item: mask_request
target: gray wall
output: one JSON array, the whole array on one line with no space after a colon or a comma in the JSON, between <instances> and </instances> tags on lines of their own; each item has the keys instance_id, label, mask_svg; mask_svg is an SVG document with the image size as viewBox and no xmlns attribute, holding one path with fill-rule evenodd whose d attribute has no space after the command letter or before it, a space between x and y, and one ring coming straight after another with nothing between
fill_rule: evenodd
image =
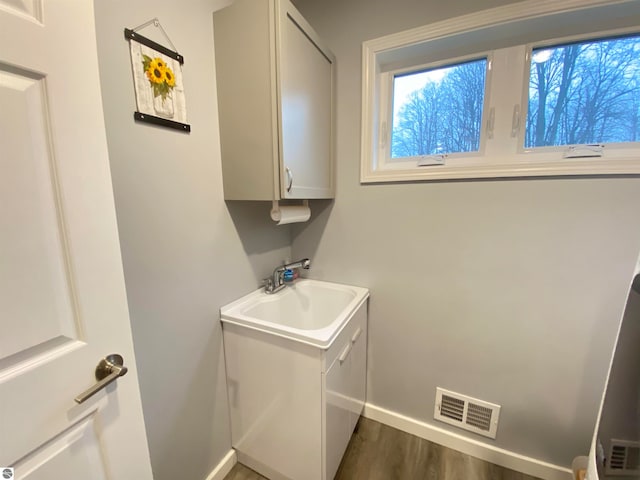
<instances>
[{"instance_id":1,"label":"gray wall","mask_svg":"<svg viewBox=\"0 0 640 480\"><path fill-rule=\"evenodd\" d=\"M640 178L595 178L436 182L377 185L359 185L361 69L361 41L506 2L502 1L467 2L356 0L296 0L296 5L337 55L338 80L337 197L335 203L313 202L312 209L323 209L309 224L294 227L293 257L310 256L313 266L312 277L366 286L371 289L368 402L446 429L451 428L432 420L436 385L503 405L497 439L490 444L566 467L575 455L587 454L611 352L640 246Z\"/></svg>"},{"instance_id":2,"label":"gray wall","mask_svg":"<svg viewBox=\"0 0 640 480\"><path fill-rule=\"evenodd\" d=\"M269 219L269 203L227 205L223 201L214 67L212 13L223 1L195 0L183 2L173 0L101 0L95 2L101 79L108 141L128 297L152 466L156 480L168 479L203 480L231 447L219 313L220 306L258 287L259 279L267 276L277 263L290 256L291 227L275 227ZM156 16L186 61L183 70L191 135L134 122L132 116L135 106L128 42L123 39L123 28L139 25ZM140 33L166 44L157 28L148 27Z\"/></svg>"}]
</instances>

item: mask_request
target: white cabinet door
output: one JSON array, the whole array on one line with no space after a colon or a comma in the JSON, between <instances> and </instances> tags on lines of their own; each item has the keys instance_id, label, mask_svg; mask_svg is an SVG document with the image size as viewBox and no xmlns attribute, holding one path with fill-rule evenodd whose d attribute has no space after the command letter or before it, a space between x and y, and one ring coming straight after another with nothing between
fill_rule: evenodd
<instances>
[{"instance_id":1,"label":"white cabinet door","mask_svg":"<svg viewBox=\"0 0 640 480\"><path fill-rule=\"evenodd\" d=\"M15 479L89 479L148 480L152 479L141 408L118 241L100 93L92 0L0 0L0 106L0 231L0 381L0 467L15 467ZM81 405L74 402L74 397L95 383L94 372L99 360L112 352L122 354L130 372Z\"/></svg>"},{"instance_id":2,"label":"white cabinet door","mask_svg":"<svg viewBox=\"0 0 640 480\"><path fill-rule=\"evenodd\" d=\"M310 199L331 197L333 192L333 176L332 165L333 67L334 61L328 50L322 50L310 27L288 1L281 1L279 16L279 74L281 113L281 195L285 198Z\"/></svg>"},{"instance_id":3,"label":"white cabinet door","mask_svg":"<svg viewBox=\"0 0 640 480\"><path fill-rule=\"evenodd\" d=\"M351 377L350 384L350 402L351 412L349 426L350 435L353 432L361 414L364 406L366 391L367 332L367 323L365 317L352 336L352 344L350 372ZM366 317L367 310L365 305L355 315ZM358 322L358 317L353 319Z\"/></svg>"},{"instance_id":4,"label":"white cabinet door","mask_svg":"<svg viewBox=\"0 0 640 480\"><path fill-rule=\"evenodd\" d=\"M330 367L324 375L324 411L325 433L324 441L325 445L325 480L332 480L336 473L364 406L366 390L367 313L367 304L363 304L354 314L349 326L343 330L333 347L339 347Z\"/></svg>"},{"instance_id":5,"label":"white cabinet door","mask_svg":"<svg viewBox=\"0 0 640 480\"><path fill-rule=\"evenodd\" d=\"M346 343L339 357L325 374L325 437L324 441L326 450L325 463L325 480L333 480L351 436L351 419L353 414L350 393L352 389L351 366L351 345Z\"/></svg>"}]
</instances>

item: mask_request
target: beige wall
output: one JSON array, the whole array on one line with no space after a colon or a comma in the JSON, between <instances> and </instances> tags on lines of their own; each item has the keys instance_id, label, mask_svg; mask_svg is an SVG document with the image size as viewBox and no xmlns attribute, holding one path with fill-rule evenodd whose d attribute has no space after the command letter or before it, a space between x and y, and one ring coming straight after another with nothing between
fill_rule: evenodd
<instances>
[{"instance_id":1,"label":"beige wall","mask_svg":"<svg viewBox=\"0 0 640 480\"><path fill-rule=\"evenodd\" d=\"M259 280L269 274L274 266L290 255L290 227L275 227L269 219L269 203L224 204L222 189L213 49L212 13L223 1L199 0L180 2L173 0L101 0L95 2L102 89L108 141L131 320L141 386L143 406L155 479L203 480L230 449L229 426L221 333L218 316L220 306L258 287ZM135 106L128 43L123 36L124 27L133 28L157 16L185 60L183 71L191 135L134 122L132 117ZM140 33L167 44L156 28L149 26Z\"/></svg>"},{"instance_id":2,"label":"beige wall","mask_svg":"<svg viewBox=\"0 0 640 480\"><path fill-rule=\"evenodd\" d=\"M640 246L640 178L578 178L440 182L376 185L359 185L361 66L361 41L506 2L500 1L467 2L355 0L296 0L296 5L336 54L338 74L337 198L334 203L313 202L312 209L323 211L308 224L294 227L293 257L310 256L313 266L312 277L366 286L371 289L368 402L446 429L451 428L433 420L435 388L439 386L503 405L497 439L488 443L551 463L568 466L575 455L587 454L612 347Z\"/></svg>"}]
</instances>

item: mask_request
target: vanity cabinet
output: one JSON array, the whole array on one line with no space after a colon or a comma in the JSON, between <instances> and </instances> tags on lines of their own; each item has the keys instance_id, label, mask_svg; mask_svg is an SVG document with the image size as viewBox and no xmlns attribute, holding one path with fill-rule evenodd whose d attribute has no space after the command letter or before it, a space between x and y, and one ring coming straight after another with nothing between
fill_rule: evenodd
<instances>
[{"instance_id":1,"label":"vanity cabinet","mask_svg":"<svg viewBox=\"0 0 640 480\"><path fill-rule=\"evenodd\" d=\"M237 451L238 461L272 480L333 480L365 403L367 339L367 301L365 297L350 316L335 339L328 348L323 348L267 331L223 321L223 335L233 448Z\"/></svg>"},{"instance_id":2,"label":"vanity cabinet","mask_svg":"<svg viewBox=\"0 0 640 480\"><path fill-rule=\"evenodd\" d=\"M231 5L214 13L214 39L224 194L226 200L266 200L334 198L334 76L335 58L289 0L235 0Z\"/></svg>"}]
</instances>

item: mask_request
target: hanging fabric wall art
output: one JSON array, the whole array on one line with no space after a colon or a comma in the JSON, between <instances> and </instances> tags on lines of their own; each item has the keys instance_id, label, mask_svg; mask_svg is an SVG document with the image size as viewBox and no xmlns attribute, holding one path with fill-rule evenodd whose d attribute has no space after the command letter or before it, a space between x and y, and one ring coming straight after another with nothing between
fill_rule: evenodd
<instances>
[{"instance_id":1,"label":"hanging fabric wall art","mask_svg":"<svg viewBox=\"0 0 640 480\"><path fill-rule=\"evenodd\" d=\"M190 132L191 128L186 122L186 106L184 88L182 78L182 66L184 62L184 57L176 52L171 42L156 18L134 29L124 29L125 39L129 40L133 75L137 106L137 110L134 114L135 120L177 129L183 131ZM136 31L152 24L159 28L174 49L171 50L141 35Z\"/></svg>"}]
</instances>

